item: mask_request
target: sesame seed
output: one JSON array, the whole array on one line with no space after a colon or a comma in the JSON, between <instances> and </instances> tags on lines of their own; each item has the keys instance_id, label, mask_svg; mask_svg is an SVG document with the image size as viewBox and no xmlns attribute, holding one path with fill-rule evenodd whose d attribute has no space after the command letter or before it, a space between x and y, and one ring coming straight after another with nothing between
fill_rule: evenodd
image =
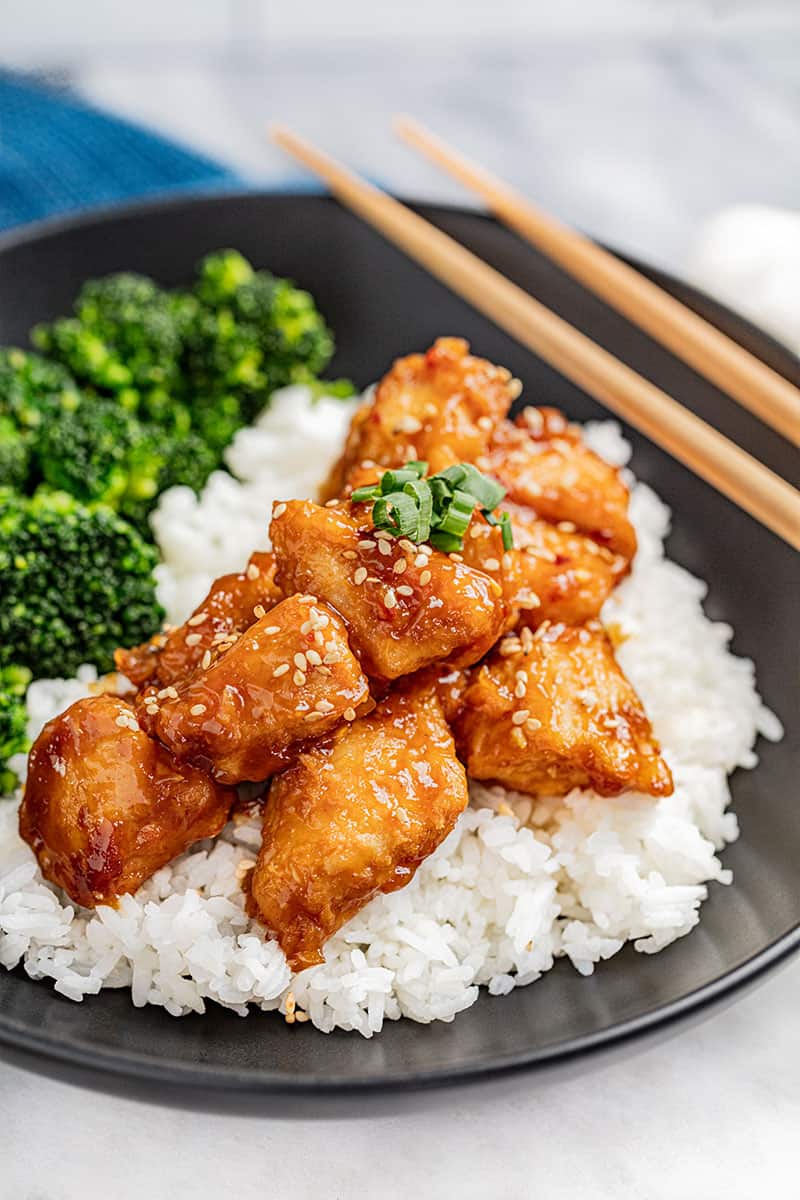
<instances>
[{"instance_id":1,"label":"sesame seed","mask_svg":"<svg viewBox=\"0 0 800 1200\"><path fill-rule=\"evenodd\" d=\"M334 498L324 503L326 508L331 508L336 507L339 502L338 498Z\"/></svg>"},{"instance_id":2,"label":"sesame seed","mask_svg":"<svg viewBox=\"0 0 800 1200\"><path fill-rule=\"evenodd\" d=\"M307 714L306 714L304 719L307 721L318 720L324 718L325 713L318 711L313 711Z\"/></svg>"},{"instance_id":3,"label":"sesame seed","mask_svg":"<svg viewBox=\"0 0 800 1200\"><path fill-rule=\"evenodd\" d=\"M407 560L403 557L399 557L393 565L393 570L397 575L404 573L407 568Z\"/></svg>"},{"instance_id":4,"label":"sesame seed","mask_svg":"<svg viewBox=\"0 0 800 1200\"><path fill-rule=\"evenodd\" d=\"M313 604L317 603L317 596L310 594L305 594L299 598L299 603L308 603Z\"/></svg>"},{"instance_id":5,"label":"sesame seed","mask_svg":"<svg viewBox=\"0 0 800 1200\"><path fill-rule=\"evenodd\" d=\"M420 575L419 580L421 586L426 586L430 581L432 577L430 570L423 570Z\"/></svg>"},{"instance_id":6,"label":"sesame seed","mask_svg":"<svg viewBox=\"0 0 800 1200\"><path fill-rule=\"evenodd\" d=\"M491 557L484 560L483 565L486 569L486 570L493 571L499 570L500 566L499 560L493 557Z\"/></svg>"},{"instance_id":7,"label":"sesame seed","mask_svg":"<svg viewBox=\"0 0 800 1200\"><path fill-rule=\"evenodd\" d=\"M296 1023L304 1023L310 1020L309 1014L306 1011L302 1010L298 1010L294 1015Z\"/></svg>"},{"instance_id":8,"label":"sesame seed","mask_svg":"<svg viewBox=\"0 0 800 1200\"><path fill-rule=\"evenodd\" d=\"M343 657L342 651L338 649L328 651L323 659L323 663L326 665L336 664L342 661Z\"/></svg>"},{"instance_id":9,"label":"sesame seed","mask_svg":"<svg viewBox=\"0 0 800 1200\"><path fill-rule=\"evenodd\" d=\"M416 418L408 414L401 417L397 424L397 431L412 434L419 432L422 428L422 423Z\"/></svg>"},{"instance_id":10,"label":"sesame seed","mask_svg":"<svg viewBox=\"0 0 800 1200\"><path fill-rule=\"evenodd\" d=\"M349 706L344 711L343 716L346 721L351 722L356 719L356 713L353 707Z\"/></svg>"},{"instance_id":11,"label":"sesame seed","mask_svg":"<svg viewBox=\"0 0 800 1200\"><path fill-rule=\"evenodd\" d=\"M202 640L202 635L195 633L186 636L185 640L185 644L189 647L193 647L199 644Z\"/></svg>"},{"instance_id":12,"label":"sesame seed","mask_svg":"<svg viewBox=\"0 0 800 1200\"><path fill-rule=\"evenodd\" d=\"M413 555L416 551L415 545L406 538L401 538L398 543L400 548L408 555Z\"/></svg>"},{"instance_id":13,"label":"sesame seed","mask_svg":"<svg viewBox=\"0 0 800 1200\"><path fill-rule=\"evenodd\" d=\"M463 562L463 557L460 553L453 552L448 555L454 561L459 562Z\"/></svg>"},{"instance_id":14,"label":"sesame seed","mask_svg":"<svg viewBox=\"0 0 800 1200\"><path fill-rule=\"evenodd\" d=\"M168 696L173 699L178 699L178 694L177 690L174 686L170 685L166 690Z\"/></svg>"},{"instance_id":15,"label":"sesame seed","mask_svg":"<svg viewBox=\"0 0 800 1200\"><path fill-rule=\"evenodd\" d=\"M322 662L322 658L317 651L313 649L309 649L306 653L306 658L309 663L315 666L319 666Z\"/></svg>"},{"instance_id":16,"label":"sesame seed","mask_svg":"<svg viewBox=\"0 0 800 1200\"><path fill-rule=\"evenodd\" d=\"M273 519L277 519L281 517L285 512L287 507L285 503L280 503L274 507L272 511L272 515Z\"/></svg>"},{"instance_id":17,"label":"sesame seed","mask_svg":"<svg viewBox=\"0 0 800 1200\"><path fill-rule=\"evenodd\" d=\"M367 549L375 548L376 542L371 539L359 539L358 546L362 548Z\"/></svg>"},{"instance_id":18,"label":"sesame seed","mask_svg":"<svg viewBox=\"0 0 800 1200\"><path fill-rule=\"evenodd\" d=\"M195 716L199 716L206 712L206 704L199 703L192 706L189 711L191 715Z\"/></svg>"},{"instance_id":19,"label":"sesame seed","mask_svg":"<svg viewBox=\"0 0 800 1200\"><path fill-rule=\"evenodd\" d=\"M161 688L156 694L156 699L163 699L169 696L170 692L170 688Z\"/></svg>"},{"instance_id":20,"label":"sesame seed","mask_svg":"<svg viewBox=\"0 0 800 1200\"><path fill-rule=\"evenodd\" d=\"M353 577L353 581L357 586L363 583L367 577L368 573L367 569L363 567L359 567L355 572Z\"/></svg>"},{"instance_id":21,"label":"sesame seed","mask_svg":"<svg viewBox=\"0 0 800 1200\"><path fill-rule=\"evenodd\" d=\"M526 722L526 728L533 731L542 727L542 722L536 718L530 717Z\"/></svg>"},{"instance_id":22,"label":"sesame seed","mask_svg":"<svg viewBox=\"0 0 800 1200\"><path fill-rule=\"evenodd\" d=\"M203 656L201 661L201 665L202 669L206 669L210 666L212 657L210 649L206 649Z\"/></svg>"},{"instance_id":23,"label":"sesame seed","mask_svg":"<svg viewBox=\"0 0 800 1200\"><path fill-rule=\"evenodd\" d=\"M262 632L266 635L271 636L276 634L280 632L280 626L276 625L272 625L265 628Z\"/></svg>"},{"instance_id":24,"label":"sesame seed","mask_svg":"<svg viewBox=\"0 0 800 1200\"><path fill-rule=\"evenodd\" d=\"M413 595L413 588L408 585L399 585L396 590L398 594L404 596L408 597Z\"/></svg>"},{"instance_id":25,"label":"sesame seed","mask_svg":"<svg viewBox=\"0 0 800 1200\"><path fill-rule=\"evenodd\" d=\"M473 539L480 537L484 534L484 527L479 524L472 524L469 530L469 537Z\"/></svg>"},{"instance_id":26,"label":"sesame seed","mask_svg":"<svg viewBox=\"0 0 800 1200\"><path fill-rule=\"evenodd\" d=\"M355 560L358 556L356 551L352 550L347 550L343 552L342 557L347 560Z\"/></svg>"},{"instance_id":27,"label":"sesame seed","mask_svg":"<svg viewBox=\"0 0 800 1200\"><path fill-rule=\"evenodd\" d=\"M525 723L529 716L529 710L525 709L521 709L513 713L512 718L512 725L521 725Z\"/></svg>"},{"instance_id":28,"label":"sesame seed","mask_svg":"<svg viewBox=\"0 0 800 1200\"><path fill-rule=\"evenodd\" d=\"M299 687L305 685L306 681L306 676L304 672L298 669L294 672L293 677L293 683Z\"/></svg>"},{"instance_id":29,"label":"sesame seed","mask_svg":"<svg viewBox=\"0 0 800 1200\"><path fill-rule=\"evenodd\" d=\"M148 715L154 715L158 714L160 710L158 705L154 703L149 703L146 707L146 711Z\"/></svg>"},{"instance_id":30,"label":"sesame seed","mask_svg":"<svg viewBox=\"0 0 800 1200\"><path fill-rule=\"evenodd\" d=\"M273 673L273 677L277 678L287 673L290 669L289 663L283 663L274 669Z\"/></svg>"},{"instance_id":31,"label":"sesame seed","mask_svg":"<svg viewBox=\"0 0 800 1200\"><path fill-rule=\"evenodd\" d=\"M389 556L392 552L391 544L385 540L380 540L377 542L379 553L384 556Z\"/></svg>"},{"instance_id":32,"label":"sesame seed","mask_svg":"<svg viewBox=\"0 0 800 1200\"><path fill-rule=\"evenodd\" d=\"M384 603L387 609L394 609L397 605L397 598L393 588L388 588L384 594Z\"/></svg>"},{"instance_id":33,"label":"sesame seed","mask_svg":"<svg viewBox=\"0 0 800 1200\"><path fill-rule=\"evenodd\" d=\"M524 698L526 694L527 690L527 686L525 681L520 680L515 687L514 693L517 698Z\"/></svg>"},{"instance_id":34,"label":"sesame seed","mask_svg":"<svg viewBox=\"0 0 800 1200\"><path fill-rule=\"evenodd\" d=\"M493 423L490 417L484 415L478 418L477 423L478 427L483 430L491 430L493 426Z\"/></svg>"},{"instance_id":35,"label":"sesame seed","mask_svg":"<svg viewBox=\"0 0 800 1200\"><path fill-rule=\"evenodd\" d=\"M319 628L314 631L314 641L316 646L322 646L324 642L324 636L321 630Z\"/></svg>"},{"instance_id":36,"label":"sesame seed","mask_svg":"<svg viewBox=\"0 0 800 1200\"><path fill-rule=\"evenodd\" d=\"M188 626L193 627L203 623L208 616L204 610L188 619L187 624Z\"/></svg>"},{"instance_id":37,"label":"sesame seed","mask_svg":"<svg viewBox=\"0 0 800 1200\"><path fill-rule=\"evenodd\" d=\"M334 705L326 699L320 699L315 705L315 709L321 713L326 714L332 712L334 709Z\"/></svg>"},{"instance_id":38,"label":"sesame seed","mask_svg":"<svg viewBox=\"0 0 800 1200\"><path fill-rule=\"evenodd\" d=\"M300 629L301 634L305 635L312 631L313 625L311 620L307 620L301 624Z\"/></svg>"},{"instance_id":39,"label":"sesame seed","mask_svg":"<svg viewBox=\"0 0 800 1200\"><path fill-rule=\"evenodd\" d=\"M576 532L577 526L572 521L559 521L556 526L559 531L571 533Z\"/></svg>"},{"instance_id":40,"label":"sesame seed","mask_svg":"<svg viewBox=\"0 0 800 1200\"><path fill-rule=\"evenodd\" d=\"M524 749L527 745L527 740L522 730L519 726L515 726L511 732L511 738L520 748Z\"/></svg>"},{"instance_id":41,"label":"sesame seed","mask_svg":"<svg viewBox=\"0 0 800 1200\"><path fill-rule=\"evenodd\" d=\"M260 575L260 569L253 563L249 563L246 569L246 575L249 580L256 580Z\"/></svg>"},{"instance_id":42,"label":"sesame seed","mask_svg":"<svg viewBox=\"0 0 800 1200\"><path fill-rule=\"evenodd\" d=\"M423 568L427 566L429 561L429 554L421 551L416 557L414 561L414 565L419 568Z\"/></svg>"},{"instance_id":43,"label":"sesame seed","mask_svg":"<svg viewBox=\"0 0 800 1200\"><path fill-rule=\"evenodd\" d=\"M256 604L253 609L254 616L258 619L262 618L266 615L266 611L262 605Z\"/></svg>"}]
</instances>

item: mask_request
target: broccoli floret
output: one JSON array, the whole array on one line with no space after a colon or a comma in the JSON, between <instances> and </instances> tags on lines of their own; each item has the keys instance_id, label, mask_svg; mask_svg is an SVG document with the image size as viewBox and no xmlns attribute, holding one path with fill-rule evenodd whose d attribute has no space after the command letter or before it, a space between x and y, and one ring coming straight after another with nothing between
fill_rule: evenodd
<instances>
[{"instance_id":1,"label":"broccoli floret","mask_svg":"<svg viewBox=\"0 0 800 1200\"><path fill-rule=\"evenodd\" d=\"M106 507L88 508L65 493L40 491L30 499L5 490L0 493L0 666L25 665L36 677L71 676L82 662L94 663L101 672L111 668L113 650L120 645L134 645L151 635L160 626L164 613L157 601L153 573L159 553L126 521Z\"/></svg>"},{"instance_id":2,"label":"broccoli floret","mask_svg":"<svg viewBox=\"0 0 800 1200\"><path fill-rule=\"evenodd\" d=\"M12 792L18 784L17 776L10 766L8 760L13 756L27 751L30 743L27 734L27 713L25 705L25 693L31 678L31 671L15 664L0 668L0 795L6 795Z\"/></svg>"},{"instance_id":3,"label":"broccoli floret","mask_svg":"<svg viewBox=\"0 0 800 1200\"><path fill-rule=\"evenodd\" d=\"M74 316L35 328L32 337L36 345L67 366L81 383L89 384L104 393L113 393L121 405L170 427L185 431L189 421L187 410L174 404L174 395L181 381L181 360L185 329L194 319L197 303L190 294L165 291L149 278L132 273L120 273L86 283L76 299Z\"/></svg>"},{"instance_id":4,"label":"broccoli floret","mask_svg":"<svg viewBox=\"0 0 800 1200\"><path fill-rule=\"evenodd\" d=\"M31 461L31 434L20 428L11 417L0 414L0 487L9 487L19 490L24 489L30 473Z\"/></svg>"},{"instance_id":5,"label":"broccoli floret","mask_svg":"<svg viewBox=\"0 0 800 1200\"><path fill-rule=\"evenodd\" d=\"M208 256L200 263L196 294L202 306L195 320L187 325L187 369L190 393L199 401L209 408L226 399L232 427L234 423L231 397L239 402L239 425L252 421L265 405L272 390L292 382L312 380L326 366L333 353L333 338L311 296L288 280L276 278L265 270L255 272L237 251L225 250Z\"/></svg>"},{"instance_id":6,"label":"broccoli floret","mask_svg":"<svg viewBox=\"0 0 800 1200\"><path fill-rule=\"evenodd\" d=\"M14 348L0 349L0 415L7 416L22 430L37 431L52 414L76 407L80 399L77 387L72 377L60 364L51 362L36 354Z\"/></svg>"},{"instance_id":7,"label":"broccoli floret","mask_svg":"<svg viewBox=\"0 0 800 1200\"><path fill-rule=\"evenodd\" d=\"M119 407L114 401L84 396L77 407L60 413L45 424L38 435L36 449L41 476L50 487L68 492L80 500L101 502L117 509L128 496L137 500L152 499L157 493L161 460L151 443L151 439L134 415Z\"/></svg>"}]
</instances>

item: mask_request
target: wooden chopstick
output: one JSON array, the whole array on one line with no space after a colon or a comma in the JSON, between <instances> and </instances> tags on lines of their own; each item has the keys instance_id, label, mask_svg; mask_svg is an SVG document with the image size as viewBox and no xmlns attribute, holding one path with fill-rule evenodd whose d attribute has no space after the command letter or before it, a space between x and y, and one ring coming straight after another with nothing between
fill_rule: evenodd
<instances>
[{"instance_id":1,"label":"wooden chopstick","mask_svg":"<svg viewBox=\"0 0 800 1200\"><path fill-rule=\"evenodd\" d=\"M757 460L541 304L449 236L282 125L271 126L272 140L325 181L336 198L381 232L388 239L506 331L793 546L800 549L800 493Z\"/></svg>"},{"instance_id":2,"label":"wooden chopstick","mask_svg":"<svg viewBox=\"0 0 800 1200\"><path fill-rule=\"evenodd\" d=\"M567 227L409 117L397 117L394 130L407 143L483 198L491 210L504 222L689 365L795 444L800 445L800 389L650 280L573 229Z\"/></svg>"}]
</instances>

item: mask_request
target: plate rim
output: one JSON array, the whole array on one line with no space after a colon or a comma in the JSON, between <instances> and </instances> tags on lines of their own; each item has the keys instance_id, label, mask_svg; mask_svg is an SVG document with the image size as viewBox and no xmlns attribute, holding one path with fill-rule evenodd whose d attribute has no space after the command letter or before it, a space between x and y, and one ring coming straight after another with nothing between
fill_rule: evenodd
<instances>
[{"instance_id":1,"label":"plate rim","mask_svg":"<svg viewBox=\"0 0 800 1200\"><path fill-rule=\"evenodd\" d=\"M298 1078L261 1067L246 1070L220 1065L209 1066L167 1058L156 1059L136 1052L77 1043L65 1045L44 1030L32 1031L0 1011L0 1046L31 1057L35 1063L53 1062L94 1072L106 1081L132 1078L144 1084L168 1086L187 1092L202 1088L209 1093L272 1096L349 1096L409 1092L488 1080L598 1055L605 1050L643 1039L646 1034L674 1026L690 1016L708 1012L760 980L800 950L800 920L794 926L717 979L638 1016L552 1046L511 1052L486 1063L471 1063L411 1072L403 1076L355 1074L344 1078L309 1075ZM297 190L295 185L285 190L254 187L203 189L169 193L118 204L102 205L45 218L0 231L0 259L8 251L55 236L117 220L158 214L196 205L242 199L294 201L300 203L310 198L336 201L321 189ZM635 256L615 251L621 258L702 299L720 311L730 314L742 328L793 368L800 370L800 358L786 345L694 283ZM492 215L467 206L401 197L404 203L428 213L463 215L500 226ZM355 1031L342 1036L357 1037Z\"/></svg>"}]
</instances>

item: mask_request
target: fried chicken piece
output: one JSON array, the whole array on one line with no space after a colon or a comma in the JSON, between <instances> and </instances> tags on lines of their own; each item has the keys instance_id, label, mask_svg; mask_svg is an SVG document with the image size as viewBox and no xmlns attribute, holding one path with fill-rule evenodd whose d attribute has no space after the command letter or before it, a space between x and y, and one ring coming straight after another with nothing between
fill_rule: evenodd
<instances>
[{"instance_id":1,"label":"fried chicken piece","mask_svg":"<svg viewBox=\"0 0 800 1200\"><path fill-rule=\"evenodd\" d=\"M140 723L179 758L209 770L218 780L228 784L264 780L290 763L304 742L328 732L343 720L352 720L372 706L367 680L349 647L346 628L334 611L311 595L292 596L280 603L248 629L229 649L223 651L206 669L199 670L177 688L144 690L136 700Z\"/></svg>"},{"instance_id":2,"label":"fried chicken piece","mask_svg":"<svg viewBox=\"0 0 800 1200\"><path fill-rule=\"evenodd\" d=\"M439 338L425 354L418 353L396 360L370 400L355 413L344 449L321 493L322 501L342 495L347 479L355 467L364 462L394 468L412 460L427 460L431 475L459 461L472 462L487 450L493 429L504 418L521 387L506 369L469 354L469 344L461 338Z\"/></svg>"},{"instance_id":3,"label":"fried chicken piece","mask_svg":"<svg viewBox=\"0 0 800 1200\"><path fill-rule=\"evenodd\" d=\"M303 753L297 763L273 781L265 811L261 851L250 877L250 911L277 937L292 968L299 970L323 961L323 943L379 892L390 892L406 885L422 862L440 845L467 804L467 783L435 689L428 680L415 679L397 687L372 713Z\"/></svg>"},{"instance_id":4,"label":"fried chicken piece","mask_svg":"<svg viewBox=\"0 0 800 1200\"><path fill-rule=\"evenodd\" d=\"M286 591L312 590L341 614L349 627L351 645L369 676L389 680L412 673L442 658L461 666L479 660L497 640L506 616L501 586L485 574L431 547L381 534L372 527L369 505L344 503L333 507L321 507L311 502L295 500L275 507L270 533L277 564L276 583Z\"/></svg>"},{"instance_id":5,"label":"fried chicken piece","mask_svg":"<svg viewBox=\"0 0 800 1200\"><path fill-rule=\"evenodd\" d=\"M274 582L275 562L271 552L254 552L243 572L226 575L215 580L205 598L186 622L167 633L159 633L142 645L129 649L119 648L114 655L115 667L139 689L148 683L163 687L175 684L187 678L201 663L206 652L218 645L229 635L242 633L258 619L254 610L259 606L266 612L284 598Z\"/></svg>"},{"instance_id":6,"label":"fried chicken piece","mask_svg":"<svg viewBox=\"0 0 800 1200\"><path fill-rule=\"evenodd\" d=\"M509 500L533 509L538 516L568 532L582 532L630 563L636 551L636 535L627 514L629 494L617 470L584 445L577 427L570 425L556 409L526 408L514 423L505 421L497 429L487 454L476 461L478 467L496 477L506 489Z\"/></svg>"},{"instance_id":7,"label":"fried chicken piece","mask_svg":"<svg viewBox=\"0 0 800 1200\"><path fill-rule=\"evenodd\" d=\"M79 700L43 728L30 753L28 775L19 816L20 835L33 848L45 878L63 888L74 902L87 907L114 902L117 897L134 891L152 874L199 839L215 836L225 824L236 793L213 782L205 773L175 759L168 750L142 732L129 702L107 694Z\"/></svg>"},{"instance_id":8,"label":"fried chicken piece","mask_svg":"<svg viewBox=\"0 0 800 1200\"><path fill-rule=\"evenodd\" d=\"M598 616L607 598L628 569L627 559L609 550L584 534L567 532L537 517L534 510L505 501L501 507L510 513L514 545L504 558L504 585L513 625L525 624L535 628L545 620L577 626Z\"/></svg>"},{"instance_id":9,"label":"fried chicken piece","mask_svg":"<svg viewBox=\"0 0 800 1200\"><path fill-rule=\"evenodd\" d=\"M543 624L534 635L526 626L518 635L505 638L479 671L475 672L464 695L456 726L456 738L462 760L472 778L490 780L532 795L560 795L575 787L591 787L604 796L614 796L627 789L659 796L672 794L671 772L663 759L641 702L615 660L611 642L597 621L581 627Z\"/></svg>"}]
</instances>

